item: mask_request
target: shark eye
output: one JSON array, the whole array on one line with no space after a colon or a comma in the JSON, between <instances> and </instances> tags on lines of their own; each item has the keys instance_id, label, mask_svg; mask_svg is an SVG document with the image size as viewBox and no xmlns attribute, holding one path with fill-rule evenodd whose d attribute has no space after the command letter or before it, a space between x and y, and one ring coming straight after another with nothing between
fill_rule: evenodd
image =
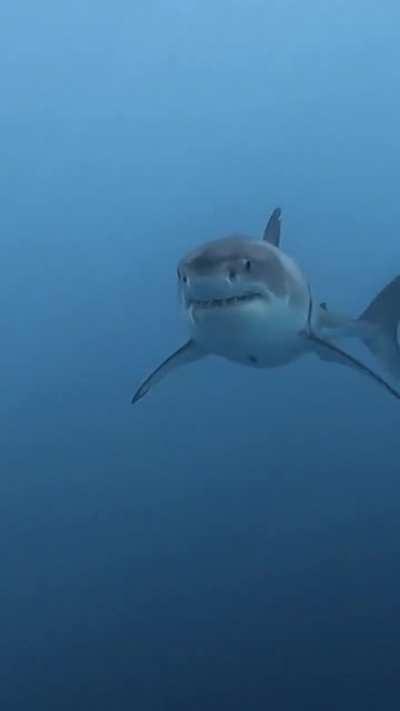
<instances>
[{"instance_id":1,"label":"shark eye","mask_svg":"<svg viewBox=\"0 0 400 711\"><path fill-rule=\"evenodd\" d=\"M245 269L247 272L251 271L251 266L252 268L251 262L250 260L246 260L245 263Z\"/></svg>"},{"instance_id":2,"label":"shark eye","mask_svg":"<svg viewBox=\"0 0 400 711\"><path fill-rule=\"evenodd\" d=\"M187 283L187 279L186 275L182 274L178 266L177 271L177 276L178 280L182 281L185 283Z\"/></svg>"}]
</instances>

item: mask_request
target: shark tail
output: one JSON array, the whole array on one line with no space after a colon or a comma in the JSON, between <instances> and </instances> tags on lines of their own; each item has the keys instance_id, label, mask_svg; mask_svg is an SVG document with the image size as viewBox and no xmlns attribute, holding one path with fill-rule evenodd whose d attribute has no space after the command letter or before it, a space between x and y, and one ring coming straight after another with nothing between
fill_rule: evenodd
<instances>
[{"instance_id":1,"label":"shark tail","mask_svg":"<svg viewBox=\"0 0 400 711\"><path fill-rule=\"evenodd\" d=\"M399 275L381 290L359 317L358 322L360 329L360 335L364 343L378 360L386 371L397 380L400 380L400 277Z\"/></svg>"}]
</instances>

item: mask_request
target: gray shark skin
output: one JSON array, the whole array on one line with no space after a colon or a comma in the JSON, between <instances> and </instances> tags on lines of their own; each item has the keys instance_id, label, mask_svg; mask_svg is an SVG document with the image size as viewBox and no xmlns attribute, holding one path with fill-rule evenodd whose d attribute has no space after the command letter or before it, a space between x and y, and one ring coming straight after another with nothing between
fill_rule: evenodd
<instances>
[{"instance_id":1,"label":"gray shark skin","mask_svg":"<svg viewBox=\"0 0 400 711\"><path fill-rule=\"evenodd\" d=\"M359 318L355 319L331 312L325 303L320 304L315 300L307 279L295 261L280 249L281 229L281 212L278 208L273 211L260 241L241 235L233 235L206 243L191 252L180 261L177 272L180 299L190 338L186 343L164 361L139 387L132 400L134 404L176 367L213 355L256 368L273 368L287 365L307 353L314 353L324 361L340 363L357 370L381 385L393 396L400 400L400 393L378 374L331 341L334 337L356 337L362 340L391 375L400 378L400 276L383 289Z\"/></svg>"}]
</instances>

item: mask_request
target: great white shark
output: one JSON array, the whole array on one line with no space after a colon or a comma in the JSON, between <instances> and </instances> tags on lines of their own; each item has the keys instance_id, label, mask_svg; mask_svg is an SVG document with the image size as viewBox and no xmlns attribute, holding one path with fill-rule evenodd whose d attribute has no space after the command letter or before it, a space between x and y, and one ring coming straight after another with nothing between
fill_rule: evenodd
<instances>
[{"instance_id":1,"label":"great white shark","mask_svg":"<svg viewBox=\"0 0 400 711\"><path fill-rule=\"evenodd\" d=\"M400 275L392 281L375 297L358 319L335 313L316 300L308 279L295 261L280 249L281 225L281 210L277 208L273 211L261 239L254 239L240 235L232 235L206 243L191 252L180 261L177 272L179 294L190 337L185 343L154 370L139 387L131 402L136 403L169 373L178 367L214 355L255 368L273 368L289 364L307 353L315 353L321 360L340 363L363 373L383 387L393 396L400 399L400 393L387 380L337 345L336 338L355 337L361 339L393 378L400 381Z\"/></svg>"}]
</instances>

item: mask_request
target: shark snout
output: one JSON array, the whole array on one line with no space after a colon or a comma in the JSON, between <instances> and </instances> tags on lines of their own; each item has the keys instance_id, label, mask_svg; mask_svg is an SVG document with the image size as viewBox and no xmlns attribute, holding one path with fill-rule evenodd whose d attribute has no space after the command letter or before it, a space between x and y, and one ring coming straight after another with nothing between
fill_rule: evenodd
<instances>
[{"instance_id":1,"label":"shark snout","mask_svg":"<svg viewBox=\"0 0 400 711\"><path fill-rule=\"evenodd\" d=\"M200 276L189 274L182 277L182 289L186 302L197 301L207 301L213 299L224 299L234 295L233 281L228 275L224 276Z\"/></svg>"},{"instance_id":2,"label":"shark snout","mask_svg":"<svg viewBox=\"0 0 400 711\"><path fill-rule=\"evenodd\" d=\"M252 283L247 265L250 261L245 259L228 261L222 264L213 264L203 258L198 258L192 262L184 262L179 265L177 273L180 286L187 301L195 300L196 301L218 299L225 299L242 296L252 290L260 291Z\"/></svg>"}]
</instances>

